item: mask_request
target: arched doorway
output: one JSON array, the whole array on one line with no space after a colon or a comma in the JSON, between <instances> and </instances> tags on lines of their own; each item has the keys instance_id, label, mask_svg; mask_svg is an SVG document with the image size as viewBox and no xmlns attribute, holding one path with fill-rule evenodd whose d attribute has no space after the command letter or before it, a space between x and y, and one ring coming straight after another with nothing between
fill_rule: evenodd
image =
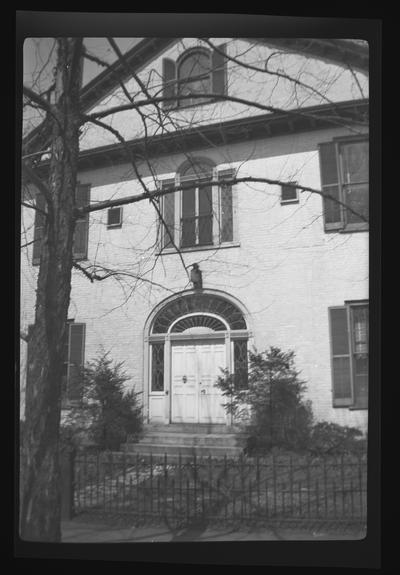
<instances>
[{"instance_id":1,"label":"arched doorway","mask_svg":"<svg viewBox=\"0 0 400 575\"><path fill-rule=\"evenodd\" d=\"M146 324L147 406L149 423L194 423L229 424L223 404L224 400L219 389L215 384L222 369L226 369L231 373L235 373L236 385L243 387L247 387L247 352L249 335L247 314L242 305L234 298L221 292L207 290L197 291L189 290L168 298L154 310Z\"/></svg>"}]
</instances>

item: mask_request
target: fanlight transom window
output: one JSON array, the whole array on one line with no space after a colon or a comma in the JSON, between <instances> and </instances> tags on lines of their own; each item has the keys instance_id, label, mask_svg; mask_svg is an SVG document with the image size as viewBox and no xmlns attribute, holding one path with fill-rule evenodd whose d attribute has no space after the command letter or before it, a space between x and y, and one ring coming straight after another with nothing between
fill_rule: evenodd
<instances>
[{"instance_id":1,"label":"fanlight transom window","mask_svg":"<svg viewBox=\"0 0 400 575\"><path fill-rule=\"evenodd\" d=\"M212 294L197 294L195 293L182 296L174 300L161 309L156 316L153 323L152 334L168 333L172 325L172 332L183 331L192 327L210 327L216 331L226 330L227 329L222 320L224 320L231 330L247 330L246 322L241 311L231 302L222 297ZM214 317L212 315L219 316L221 321ZM182 318L178 322L174 324L178 318Z\"/></svg>"},{"instance_id":2,"label":"fanlight transom window","mask_svg":"<svg viewBox=\"0 0 400 575\"><path fill-rule=\"evenodd\" d=\"M203 315L193 315L186 317L182 318L172 325L171 333L181 333L194 328L205 328L212 331L224 331L227 329L225 324L217 318L209 315Z\"/></svg>"}]
</instances>

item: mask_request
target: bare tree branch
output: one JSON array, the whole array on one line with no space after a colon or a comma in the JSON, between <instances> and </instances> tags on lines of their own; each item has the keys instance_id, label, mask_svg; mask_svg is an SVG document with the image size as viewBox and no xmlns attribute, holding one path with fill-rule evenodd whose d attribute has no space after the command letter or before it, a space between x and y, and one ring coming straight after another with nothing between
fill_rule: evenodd
<instances>
[{"instance_id":1,"label":"bare tree branch","mask_svg":"<svg viewBox=\"0 0 400 575\"><path fill-rule=\"evenodd\" d=\"M116 207L139 202L145 199L158 198L177 191L182 191L189 189L194 185L191 181L177 186L171 186L170 188L143 193L114 200L108 200L95 203L78 209L76 213L81 214L93 212L105 209L111 207ZM214 185L222 184L225 185L232 185L240 183L265 183L271 185L286 186L298 189L301 192L307 192L316 194L322 197L336 202L347 210L366 222L369 220L343 202L327 193L320 190L299 184L293 184L293 182L286 182L282 180L278 180L266 178L260 178L248 176L229 179L225 179L221 182L215 182ZM200 188L209 186L211 182L207 181L203 182L199 181L195 185Z\"/></svg>"},{"instance_id":2,"label":"bare tree branch","mask_svg":"<svg viewBox=\"0 0 400 575\"><path fill-rule=\"evenodd\" d=\"M43 97L32 90L29 87L25 86L23 88L23 92L26 97L33 102L50 114L54 116L54 113L52 107L47 100L43 98Z\"/></svg>"},{"instance_id":3,"label":"bare tree branch","mask_svg":"<svg viewBox=\"0 0 400 575\"><path fill-rule=\"evenodd\" d=\"M138 275L131 272L118 270L112 270L103 266L95 265L97 266L92 266L84 267L74 261L73 267L83 273L89 280L92 284L95 281L102 281L111 277L126 276L137 280L146 283L159 287L174 294L174 290L168 288L163 285L143 277L142 275ZM103 275L99 275L97 272L100 268L104 273ZM95 271L90 271L93 267Z\"/></svg>"},{"instance_id":4,"label":"bare tree branch","mask_svg":"<svg viewBox=\"0 0 400 575\"><path fill-rule=\"evenodd\" d=\"M27 163L23 161L22 166L23 171L24 171L29 179L42 194L45 198L48 204L51 204L52 197L51 192L47 185L43 181Z\"/></svg>"},{"instance_id":5,"label":"bare tree branch","mask_svg":"<svg viewBox=\"0 0 400 575\"><path fill-rule=\"evenodd\" d=\"M210 100L221 101L227 101L246 105L247 106L274 113L286 114L295 117L303 117L319 119L319 116L299 110L287 110L263 104L242 98L214 93L206 93L200 94L194 94L175 96L163 96L153 97L143 100L139 100L129 104L124 104L112 107L105 110L86 115L81 115L82 123L96 119L102 119L115 114L151 105L155 105L164 102L180 100L201 99L206 98ZM333 124L343 126L344 119L337 116L324 116L324 120L328 121ZM364 123L361 119L357 122L354 118L351 123L363 125ZM359 133L347 124L346 124L349 130Z\"/></svg>"}]
</instances>

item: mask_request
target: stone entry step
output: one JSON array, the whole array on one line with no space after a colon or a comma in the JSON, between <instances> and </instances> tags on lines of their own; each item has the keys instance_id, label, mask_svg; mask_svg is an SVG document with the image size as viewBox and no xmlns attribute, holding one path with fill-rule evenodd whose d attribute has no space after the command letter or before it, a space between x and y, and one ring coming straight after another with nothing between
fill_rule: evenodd
<instances>
[{"instance_id":1,"label":"stone entry step","mask_svg":"<svg viewBox=\"0 0 400 575\"><path fill-rule=\"evenodd\" d=\"M154 432L158 431L164 433L164 432L175 433L206 434L222 434L243 433L239 426L230 426L223 424L202 423L197 424L183 423L172 423L168 424L148 424L144 425L144 432Z\"/></svg>"},{"instance_id":2,"label":"stone entry step","mask_svg":"<svg viewBox=\"0 0 400 575\"><path fill-rule=\"evenodd\" d=\"M135 443L137 444L126 444L126 451L130 453L136 453L142 456L162 456L167 455L168 458L174 457L175 458L180 456L185 457L192 457L195 455L199 457L215 457L222 458L226 456L229 458L238 457L243 451L242 447L212 446L204 446L180 445L150 444Z\"/></svg>"},{"instance_id":3,"label":"stone entry step","mask_svg":"<svg viewBox=\"0 0 400 575\"><path fill-rule=\"evenodd\" d=\"M131 453L136 453L142 456L158 456L167 455L167 457L192 457L196 455L202 457L237 457L243 452L246 436L240 429L230 426L215 424L172 424L168 425L154 424L149 424L144 427L143 436L138 443L126 442L125 451Z\"/></svg>"}]
</instances>

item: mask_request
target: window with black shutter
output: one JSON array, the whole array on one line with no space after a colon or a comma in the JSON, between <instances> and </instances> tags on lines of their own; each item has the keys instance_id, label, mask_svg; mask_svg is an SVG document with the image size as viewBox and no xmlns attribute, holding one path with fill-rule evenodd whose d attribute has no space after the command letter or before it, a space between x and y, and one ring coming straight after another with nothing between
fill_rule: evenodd
<instances>
[{"instance_id":1,"label":"window with black shutter","mask_svg":"<svg viewBox=\"0 0 400 575\"><path fill-rule=\"evenodd\" d=\"M175 242L175 202L176 192L170 192L162 197L161 206L162 219L163 219L161 231L162 239L161 238L163 248L172 248ZM161 181L161 190L166 190L175 187L175 179Z\"/></svg>"},{"instance_id":2,"label":"window with black shutter","mask_svg":"<svg viewBox=\"0 0 400 575\"><path fill-rule=\"evenodd\" d=\"M37 266L40 262L43 234L46 218L46 203L42 194L38 193L36 199L36 205L38 209L35 214L33 250L32 255L32 264ZM76 260L82 260L87 259L88 249L88 238L89 214L87 213L76 219L73 243L73 258ZM87 206L90 202L90 184L79 184L76 189L76 208Z\"/></svg>"},{"instance_id":3,"label":"window with black shutter","mask_svg":"<svg viewBox=\"0 0 400 575\"><path fill-rule=\"evenodd\" d=\"M368 312L368 304L364 302L354 302L341 306L329 308L330 328L331 354L332 382L333 405L337 407L367 408L368 404L368 333L369 329Z\"/></svg>"},{"instance_id":4,"label":"window with black shutter","mask_svg":"<svg viewBox=\"0 0 400 575\"><path fill-rule=\"evenodd\" d=\"M320 144L319 148L321 179L323 195L323 208L325 231L355 231L368 229L369 199L369 143L366 138L341 140Z\"/></svg>"},{"instance_id":5,"label":"window with black shutter","mask_svg":"<svg viewBox=\"0 0 400 575\"><path fill-rule=\"evenodd\" d=\"M36 196L36 205L37 209L35 212L34 235L33 249L32 256L32 264L37 266L40 262L42 244L42 240L46 218L46 202L44 197L40 192Z\"/></svg>"},{"instance_id":6,"label":"window with black shutter","mask_svg":"<svg viewBox=\"0 0 400 575\"><path fill-rule=\"evenodd\" d=\"M63 406L67 407L73 403L81 401L82 397L83 369L84 365L85 335L86 325L83 323L79 323L72 321L68 321L65 333L63 349L64 349L63 375L62 388L62 398Z\"/></svg>"},{"instance_id":7,"label":"window with black shutter","mask_svg":"<svg viewBox=\"0 0 400 575\"><path fill-rule=\"evenodd\" d=\"M161 202L162 218L162 225L161 242L162 248L172 248L173 244L178 245L183 249L189 249L193 247L220 245L233 242L234 238L232 184L228 181L234 178L235 170L231 169L222 170L215 174L213 167L209 164L193 161L184 170L180 170L176 180L166 180L161 183L162 190L175 186L185 185L185 189L178 193L174 192L164 195Z\"/></svg>"},{"instance_id":8,"label":"window with black shutter","mask_svg":"<svg viewBox=\"0 0 400 575\"><path fill-rule=\"evenodd\" d=\"M87 259L88 251L88 238L89 218L89 214L87 213L77 218L75 225L75 229L73 241L73 258L76 260L82 260ZM79 184L76 189L76 207L79 208L86 206L90 203L90 184Z\"/></svg>"},{"instance_id":9,"label":"window with black shutter","mask_svg":"<svg viewBox=\"0 0 400 575\"><path fill-rule=\"evenodd\" d=\"M226 51L226 45L222 44L212 51L206 48L193 48L186 51L175 61L168 58L163 58L163 95L165 99L163 104L165 108L181 108L208 103L212 100L206 94L227 94L226 59L224 55Z\"/></svg>"}]
</instances>

